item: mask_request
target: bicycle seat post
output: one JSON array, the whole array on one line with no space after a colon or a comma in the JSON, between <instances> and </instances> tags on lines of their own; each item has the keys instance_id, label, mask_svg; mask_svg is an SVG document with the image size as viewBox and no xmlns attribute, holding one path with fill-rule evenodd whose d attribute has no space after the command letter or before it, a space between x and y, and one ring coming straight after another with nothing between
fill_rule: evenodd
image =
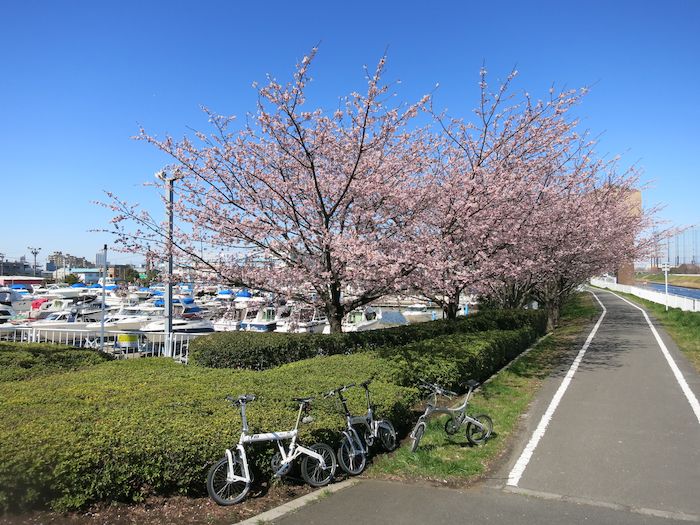
<instances>
[{"instance_id":1,"label":"bicycle seat post","mask_svg":"<svg viewBox=\"0 0 700 525\"><path fill-rule=\"evenodd\" d=\"M368 410L371 410L371 403L370 392L368 386L369 385L365 383L364 382L362 386L363 386L365 390L367 404Z\"/></svg>"},{"instance_id":2,"label":"bicycle seat post","mask_svg":"<svg viewBox=\"0 0 700 525\"><path fill-rule=\"evenodd\" d=\"M299 400L300 405L299 408L295 425L294 430L298 430L299 424L300 424L303 412L307 404L307 401L303 400Z\"/></svg>"}]
</instances>

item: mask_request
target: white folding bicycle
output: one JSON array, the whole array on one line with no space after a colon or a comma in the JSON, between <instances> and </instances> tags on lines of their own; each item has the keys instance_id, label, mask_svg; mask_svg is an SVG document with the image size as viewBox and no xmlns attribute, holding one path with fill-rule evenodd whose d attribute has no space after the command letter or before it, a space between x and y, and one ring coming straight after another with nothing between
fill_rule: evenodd
<instances>
[{"instance_id":1,"label":"white folding bicycle","mask_svg":"<svg viewBox=\"0 0 700 525\"><path fill-rule=\"evenodd\" d=\"M227 449L224 457L217 462L210 468L207 478L207 489L211 498L219 505L231 505L242 501L249 492L252 480L244 444L268 441L276 442L278 449L272 459L272 469L276 477L282 477L288 473L294 460L300 456L304 456L301 465L301 475L308 484L317 487L325 486L332 480L336 469L336 459L332 448L325 443L317 443L307 448L297 443L298 427L302 419L302 414L308 411L313 398L293 398L300 405L294 429L289 431L250 434L246 414L246 403L253 401L256 396L247 394L234 399L230 395L226 398L232 405L240 408L242 423L242 432L235 450ZM285 440L291 440L287 449L281 442Z\"/></svg>"},{"instance_id":2,"label":"white folding bicycle","mask_svg":"<svg viewBox=\"0 0 700 525\"><path fill-rule=\"evenodd\" d=\"M324 397L337 395L341 403L346 419L346 428L343 432L343 438L337 454L339 464L347 474L356 475L362 472L365 468L369 450L377 438L385 450L390 452L396 448L397 442L396 433L392 423L388 420L380 419L375 419L369 388L372 378L360 384L365 390L367 406L367 413L354 417L349 410L346 399L342 394L348 389L355 386L354 383L337 388L326 393Z\"/></svg>"}]
</instances>

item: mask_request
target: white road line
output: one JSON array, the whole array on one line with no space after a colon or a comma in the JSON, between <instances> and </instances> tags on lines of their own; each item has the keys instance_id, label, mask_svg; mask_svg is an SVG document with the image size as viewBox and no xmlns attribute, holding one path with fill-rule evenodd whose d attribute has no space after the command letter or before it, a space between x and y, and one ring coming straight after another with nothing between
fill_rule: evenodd
<instances>
[{"instance_id":1,"label":"white road line","mask_svg":"<svg viewBox=\"0 0 700 525\"><path fill-rule=\"evenodd\" d=\"M517 486L540 440L544 435L554 413L563 396L580 364L585 353L598 330L607 311L604 305L598 298L595 293L591 292L602 308L602 313L594 327L590 333L563 380L525 448L515 464L509 475L507 485L510 486Z\"/></svg>"},{"instance_id":2,"label":"white road line","mask_svg":"<svg viewBox=\"0 0 700 525\"><path fill-rule=\"evenodd\" d=\"M681 389L685 395L695 415L700 423L700 404L688 384L656 329L644 309L624 298L612 292L609 292L635 308L641 311L653 334Z\"/></svg>"}]
</instances>

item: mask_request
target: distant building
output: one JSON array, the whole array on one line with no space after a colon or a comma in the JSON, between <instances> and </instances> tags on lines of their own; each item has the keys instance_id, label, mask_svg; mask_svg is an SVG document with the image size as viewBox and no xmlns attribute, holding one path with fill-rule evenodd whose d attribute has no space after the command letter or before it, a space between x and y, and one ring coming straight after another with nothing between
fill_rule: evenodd
<instances>
[{"instance_id":1,"label":"distant building","mask_svg":"<svg viewBox=\"0 0 700 525\"><path fill-rule=\"evenodd\" d=\"M93 266L93 264L83 257L79 257L68 254L64 254L60 251L56 251L49 255L47 259L47 264L52 263L56 269L69 267L84 268Z\"/></svg>"},{"instance_id":2,"label":"distant building","mask_svg":"<svg viewBox=\"0 0 700 525\"><path fill-rule=\"evenodd\" d=\"M110 264L107 262L106 258L106 253L103 251L101 251L96 254L96 266L102 268L106 265Z\"/></svg>"},{"instance_id":3,"label":"distant building","mask_svg":"<svg viewBox=\"0 0 700 525\"><path fill-rule=\"evenodd\" d=\"M35 286L43 285L44 279L40 277L35 277L27 275L5 275L0 277L0 286L9 286L13 284L21 284Z\"/></svg>"},{"instance_id":4,"label":"distant building","mask_svg":"<svg viewBox=\"0 0 700 525\"><path fill-rule=\"evenodd\" d=\"M53 272L54 279L58 282L64 281L67 276L71 274L76 275L80 281L88 285L97 283L101 276L101 268L61 267Z\"/></svg>"},{"instance_id":5,"label":"distant building","mask_svg":"<svg viewBox=\"0 0 700 525\"><path fill-rule=\"evenodd\" d=\"M0 274L7 276L8 275L33 275L33 271L31 265L26 261L25 257L22 257L18 260L13 261L11 260L3 260L1 264L1 269Z\"/></svg>"},{"instance_id":6,"label":"distant building","mask_svg":"<svg viewBox=\"0 0 700 525\"><path fill-rule=\"evenodd\" d=\"M108 277L114 279L115 281L126 280L128 271L133 270L133 267L130 265L114 265L109 267L108 268L107 273Z\"/></svg>"},{"instance_id":7,"label":"distant building","mask_svg":"<svg viewBox=\"0 0 700 525\"><path fill-rule=\"evenodd\" d=\"M616 271L617 282L620 284L633 285L635 282L635 277L634 262L632 259L621 264ZM630 204L631 213L641 215L642 211L642 196L640 191L635 190L628 193L627 198Z\"/></svg>"}]
</instances>

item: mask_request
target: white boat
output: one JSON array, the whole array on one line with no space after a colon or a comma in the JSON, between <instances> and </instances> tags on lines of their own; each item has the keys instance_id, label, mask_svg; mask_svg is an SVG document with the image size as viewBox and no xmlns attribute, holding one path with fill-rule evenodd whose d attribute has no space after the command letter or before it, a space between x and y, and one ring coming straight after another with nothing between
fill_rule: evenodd
<instances>
[{"instance_id":1,"label":"white boat","mask_svg":"<svg viewBox=\"0 0 700 525\"><path fill-rule=\"evenodd\" d=\"M249 308L244 319L241 323L240 330L262 332L270 332L275 330L276 326L276 310L274 306L263 306L259 308Z\"/></svg>"},{"instance_id":2,"label":"white boat","mask_svg":"<svg viewBox=\"0 0 700 525\"><path fill-rule=\"evenodd\" d=\"M84 320L75 308L71 310L64 310L50 313L46 318L34 321L28 325L33 328L40 329L51 328L70 329L75 330L84 329L89 322L88 320Z\"/></svg>"},{"instance_id":3,"label":"white boat","mask_svg":"<svg viewBox=\"0 0 700 525\"><path fill-rule=\"evenodd\" d=\"M144 326L154 321L163 319L164 308L145 305L140 306L125 306L116 312L112 313L105 317L104 328L110 331L130 331L139 330ZM87 325L86 328L92 330L100 330L102 326L101 319Z\"/></svg>"},{"instance_id":4,"label":"white boat","mask_svg":"<svg viewBox=\"0 0 700 525\"><path fill-rule=\"evenodd\" d=\"M27 293L21 293L16 289L9 287L0 287L0 305L10 306L15 312L22 312L30 310L33 297Z\"/></svg>"},{"instance_id":5,"label":"white boat","mask_svg":"<svg viewBox=\"0 0 700 525\"><path fill-rule=\"evenodd\" d=\"M199 318L184 318L181 317L172 319L172 325L173 333L180 334L186 334L190 333L195 334L214 332L214 326L212 322L208 320ZM153 321L141 327L140 331L146 334L148 341L161 343L165 341L165 335L166 319L162 318L156 321Z\"/></svg>"},{"instance_id":6,"label":"white boat","mask_svg":"<svg viewBox=\"0 0 700 525\"><path fill-rule=\"evenodd\" d=\"M4 304L0 304L0 324L6 323L12 319L16 318L16 313L12 307Z\"/></svg>"},{"instance_id":7,"label":"white boat","mask_svg":"<svg viewBox=\"0 0 700 525\"><path fill-rule=\"evenodd\" d=\"M407 325L408 321L401 312L394 310L370 307L366 307L354 310L347 314L344 319L342 325L343 332L362 331L388 328L398 326ZM330 327L324 329L324 333L330 333Z\"/></svg>"},{"instance_id":8,"label":"white boat","mask_svg":"<svg viewBox=\"0 0 700 525\"><path fill-rule=\"evenodd\" d=\"M50 286L48 290L46 295L51 297L70 298L77 298L86 287L59 286Z\"/></svg>"},{"instance_id":9,"label":"white boat","mask_svg":"<svg viewBox=\"0 0 700 525\"><path fill-rule=\"evenodd\" d=\"M326 316L317 308L310 306L302 306L294 305L288 310L279 315L276 324L276 331L284 333L322 333L328 324Z\"/></svg>"},{"instance_id":10,"label":"white boat","mask_svg":"<svg viewBox=\"0 0 700 525\"><path fill-rule=\"evenodd\" d=\"M241 324L246 315L248 308L246 307L233 307L224 311L221 316L213 320L215 331L236 331L240 330Z\"/></svg>"},{"instance_id":11,"label":"white boat","mask_svg":"<svg viewBox=\"0 0 700 525\"><path fill-rule=\"evenodd\" d=\"M401 313L406 317L411 316L421 316L429 313L427 305L420 303L415 303L410 305L403 309Z\"/></svg>"}]
</instances>

